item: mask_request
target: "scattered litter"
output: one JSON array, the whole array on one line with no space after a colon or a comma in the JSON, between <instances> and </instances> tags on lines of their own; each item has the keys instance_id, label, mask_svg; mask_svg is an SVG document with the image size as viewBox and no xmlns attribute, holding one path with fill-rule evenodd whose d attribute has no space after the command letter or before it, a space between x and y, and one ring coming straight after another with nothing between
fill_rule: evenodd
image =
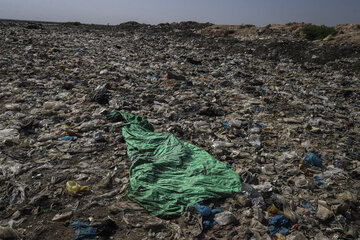
<instances>
[{"instance_id":1,"label":"scattered litter","mask_svg":"<svg viewBox=\"0 0 360 240\"><path fill-rule=\"evenodd\" d=\"M338 33L325 41L307 41L302 34L303 23L275 24L259 27L247 25L223 26L206 23L187 22L152 25L130 22L106 26L75 22L54 23L2 20L0 24L0 217L0 226L10 227L27 239L72 239L75 235L67 223L75 218L97 229L97 238L130 239L284 239L358 239L360 173L359 158L360 126L359 27L356 23L336 26ZM288 236L278 232L270 237L267 221L278 215L284 215L292 232ZM193 204L203 202L212 211L223 210L205 223Z\"/></svg>"}]
</instances>

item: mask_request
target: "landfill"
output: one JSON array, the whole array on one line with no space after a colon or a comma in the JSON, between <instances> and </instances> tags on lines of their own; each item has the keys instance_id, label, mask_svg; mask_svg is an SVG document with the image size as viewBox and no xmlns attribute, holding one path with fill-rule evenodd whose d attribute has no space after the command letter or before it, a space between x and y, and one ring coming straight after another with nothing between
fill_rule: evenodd
<instances>
[{"instance_id":1,"label":"landfill","mask_svg":"<svg viewBox=\"0 0 360 240\"><path fill-rule=\"evenodd\" d=\"M0 28L0 239L143 239L297 239L360 239L360 63L360 26L355 24L337 25L338 35L321 40L309 41L301 33L301 23L260 27L248 25L224 26L207 23L186 22L151 25L129 22L111 26L74 23L56 23L1 20Z\"/></svg>"}]
</instances>

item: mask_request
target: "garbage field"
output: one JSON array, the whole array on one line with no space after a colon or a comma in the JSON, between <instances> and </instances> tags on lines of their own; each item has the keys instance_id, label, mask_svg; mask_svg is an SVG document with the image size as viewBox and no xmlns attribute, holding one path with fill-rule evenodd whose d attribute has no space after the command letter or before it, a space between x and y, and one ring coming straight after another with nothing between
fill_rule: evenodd
<instances>
[{"instance_id":1,"label":"garbage field","mask_svg":"<svg viewBox=\"0 0 360 240\"><path fill-rule=\"evenodd\" d=\"M72 23L53 23L0 20L0 239L74 239L128 239L140 240L163 239L264 239L293 240L314 239L319 240L360 239L360 25L336 25L337 35L314 41L307 40L301 30L304 24L271 25L258 27L248 25L224 26L192 22L151 25L129 22L113 26Z\"/></svg>"}]
</instances>

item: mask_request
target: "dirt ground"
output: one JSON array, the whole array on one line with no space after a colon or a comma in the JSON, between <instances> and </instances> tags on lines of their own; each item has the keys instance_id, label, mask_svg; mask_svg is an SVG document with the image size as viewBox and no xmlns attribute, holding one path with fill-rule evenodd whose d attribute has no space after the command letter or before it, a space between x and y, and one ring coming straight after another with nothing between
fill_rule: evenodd
<instances>
[{"instance_id":1,"label":"dirt ground","mask_svg":"<svg viewBox=\"0 0 360 240\"><path fill-rule=\"evenodd\" d=\"M22 236L18 239L72 239L76 235L70 225L71 221L85 222L98 229L98 239L275 239L268 234L268 221L273 215L268 211L246 201L238 205L236 197L209 200L207 204L231 212L239 221L222 226L218 224L208 230L202 229L201 216L192 207L179 216L163 219L150 216L145 210L127 198L125 189L129 183L129 170L131 163L126 153L126 144L121 135L121 123L107 119L105 112L116 109L140 115L149 120L157 132L172 133L182 140L201 147L220 160L230 165L241 177L242 181L253 185L262 196L266 208L273 204L282 211L291 210L298 218L289 220L293 238L285 239L356 239L350 230L360 227L359 193L360 185L359 117L360 85L360 27L354 24L335 26L339 33L332 40L309 42L302 37L301 28L305 24L273 25L259 28L251 26L223 26L190 22L155 25L148 25L131 22L114 26L80 25L49 23L0 21L0 140L0 226L13 228ZM324 186L298 169L301 161L309 152L315 152L323 161L324 168L308 167L311 174L321 176ZM73 180L92 189L80 196L71 196L65 190L66 183ZM323 203L335 213L326 217L311 212L300 204L304 201L311 202L319 212ZM54 220L55 215L72 214L59 220ZM224 120L232 130L224 129ZM348 194L339 196L339 190Z\"/></svg>"}]
</instances>

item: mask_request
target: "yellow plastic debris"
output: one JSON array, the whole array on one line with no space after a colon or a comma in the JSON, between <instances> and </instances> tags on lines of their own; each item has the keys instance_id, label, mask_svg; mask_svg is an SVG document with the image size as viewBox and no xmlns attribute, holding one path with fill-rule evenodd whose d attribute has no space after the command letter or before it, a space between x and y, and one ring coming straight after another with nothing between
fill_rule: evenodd
<instances>
[{"instance_id":1,"label":"yellow plastic debris","mask_svg":"<svg viewBox=\"0 0 360 240\"><path fill-rule=\"evenodd\" d=\"M278 215L280 215L284 213L278 209L273 203L272 205L267 208L267 212Z\"/></svg>"},{"instance_id":2,"label":"yellow plastic debris","mask_svg":"<svg viewBox=\"0 0 360 240\"><path fill-rule=\"evenodd\" d=\"M322 40L324 41L328 41L333 39L333 35L331 34L329 35Z\"/></svg>"},{"instance_id":3,"label":"yellow plastic debris","mask_svg":"<svg viewBox=\"0 0 360 240\"><path fill-rule=\"evenodd\" d=\"M81 196L85 191L89 191L90 189L90 187L88 186L82 186L77 183L74 181L68 181L66 184L66 191L69 195L74 196Z\"/></svg>"},{"instance_id":4,"label":"yellow plastic debris","mask_svg":"<svg viewBox=\"0 0 360 240\"><path fill-rule=\"evenodd\" d=\"M270 128L266 128L262 130L264 131L262 132L267 133L271 133L272 132Z\"/></svg>"}]
</instances>

